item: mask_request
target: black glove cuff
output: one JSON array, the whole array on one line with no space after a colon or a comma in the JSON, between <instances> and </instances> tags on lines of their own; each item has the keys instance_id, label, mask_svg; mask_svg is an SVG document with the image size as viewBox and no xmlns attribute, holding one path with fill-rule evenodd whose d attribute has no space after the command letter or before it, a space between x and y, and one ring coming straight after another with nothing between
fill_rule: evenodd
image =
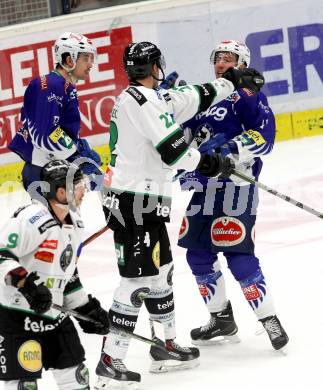
<instances>
[{"instance_id":1,"label":"black glove cuff","mask_svg":"<svg viewBox=\"0 0 323 390\"><path fill-rule=\"evenodd\" d=\"M216 157L211 156L207 154L201 154L201 159L196 169L203 175L207 177L215 176L219 173L217 169L218 165Z\"/></svg>"}]
</instances>

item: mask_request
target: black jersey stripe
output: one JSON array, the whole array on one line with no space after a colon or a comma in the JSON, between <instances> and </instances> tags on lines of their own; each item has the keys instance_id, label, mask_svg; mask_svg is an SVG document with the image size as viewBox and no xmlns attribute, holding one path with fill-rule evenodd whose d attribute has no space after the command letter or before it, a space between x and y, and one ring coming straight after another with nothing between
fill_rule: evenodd
<instances>
[{"instance_id":1,"label":"black jersey stripe","mask_svg":"<svg viewBox=\"0 0 323 390\"><path fill-rule=\"evenodd\" d=\"M180 128L170 134L161 141L156 147L157 150L161 156L162 161L166 164L170 166L177 162L188 149L188 145L186 142L183 130Z\"/></svg>"},{"instance_id":2,"label":"black jersey stripe","mask_svg":"<svg viewBox=\"0 0 323 390\"><path fill-rule=\"evenodd\" d=\"M207 110L212 103L217 94L215 87L210 83L205 83L207 84L198 85L194 85L194 86L199 94L200 100L199 108L198 109L198 113Z\"/></svg>"}]
</instances>

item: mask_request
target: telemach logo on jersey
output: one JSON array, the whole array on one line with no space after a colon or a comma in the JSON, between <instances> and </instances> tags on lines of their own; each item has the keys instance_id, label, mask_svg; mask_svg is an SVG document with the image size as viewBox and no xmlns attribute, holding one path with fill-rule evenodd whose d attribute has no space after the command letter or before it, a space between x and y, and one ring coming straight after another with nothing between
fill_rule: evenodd
<instances>
[{"instance_id":1,"label":"telemach logo on jersey","mask_svg":"<svg viewBox=\"0 0 323 390\"><path fill-rule=\"evenodd\" d=\"M245 227L243 223L237 219L232 217L221 217L216 219L215 219L211 226L211 238L214 245L219 246L226 246L224 247L233 246L239 244L245 239L246 235L246 231Z\"/></svg>"}]
</instances>

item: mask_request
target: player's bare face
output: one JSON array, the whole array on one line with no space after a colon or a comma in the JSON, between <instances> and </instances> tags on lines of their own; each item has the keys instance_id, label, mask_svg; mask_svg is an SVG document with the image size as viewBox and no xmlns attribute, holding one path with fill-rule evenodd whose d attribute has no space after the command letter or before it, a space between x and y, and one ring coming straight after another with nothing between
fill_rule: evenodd
<instances>
[{"instance_id":1,"label":"player's bare face","mask_svg":"<svg viewBox=\"0 0 323 390\"><path fill-rule=\"evenodd\" d=\"M84 80L89 77L89 74L93 66L94 62L94 55L91 53L80 53L76 62L76 66L73 72L74 77L79 80Z\"/></svg>"},{"instance_id":2,"label":"player's bare face","mask_svg":"<svg viewBox=\"0 0 323 390\"><path fill-rule=\"evenodd\" d=\"M223 75L229 68L238 66L237 65L237 55L233 53L229 52L220 52L216 53L214 66L215 70L215 74L216 78L219 78L223 76Z\"/></svg>"}]
</instances>

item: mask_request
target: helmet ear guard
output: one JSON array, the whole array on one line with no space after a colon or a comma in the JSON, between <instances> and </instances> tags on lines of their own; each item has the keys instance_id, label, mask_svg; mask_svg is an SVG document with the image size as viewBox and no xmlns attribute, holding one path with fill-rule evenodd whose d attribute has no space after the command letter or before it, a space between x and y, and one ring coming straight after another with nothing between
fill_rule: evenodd
<instances>
[{"instance_id":1,"label":"helmet ear guard","mask_svg":"<svg viewBox=\"0 0 323 390\"><path fill-rule=\"evenodd\" d=\"M210 63L214 65L216 58L216 54L220 52L230 52L235 54L238 56L237 67L238 67L243 64L249 67L250 63L250 51L248 47L247 47L245 43L234 40L225 40L227 41L222 41L212 52L210 58Z\"/></svg>"}]
</instances>

